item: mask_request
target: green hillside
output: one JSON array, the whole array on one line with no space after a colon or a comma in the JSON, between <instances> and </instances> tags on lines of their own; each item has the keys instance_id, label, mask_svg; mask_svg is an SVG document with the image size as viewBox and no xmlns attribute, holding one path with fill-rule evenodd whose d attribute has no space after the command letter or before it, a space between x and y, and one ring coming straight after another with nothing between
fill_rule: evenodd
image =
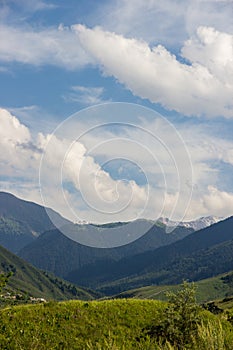
<instances>
[{"instance_id":1,"label":"green hillside","mask_svg":"<svg viewBox=\"0 0 233 350\"><path fill-rule=\"evenodd\" d=\"M25 306L19 306L5 309L0 311L0 349L33 349L46 350L50 349L77 350L174 350L182 348L164 343L167 339L161 334L158 342L147 330L160 325L162 319L166 320L166 304L158 301L146 300L123 300L80 302L82 301L54 302L45 304ZM183 350L188 349L213 350L218 349L231 350L233 343L233 327L230 317L213 315L206 311L200 311L200 316L197 317L197 324L196 337L188 347L182 347ZM178 334L178 340L182 335ZM175 337L177 335L172 331Z\"/></svg>"},{"instance_id":2,"label":"green hillside","mask_svg":"<svg viewBox=\"0 0 233 350\"><path fill-rule=\"evenodd\" d=\"M85 299L83 300L93 299L97 294L88 290L82 289L58 278L51 275L43 272L39 270L15 255L4 248L0 246L0 272L11 272L14 274L10 277L7 289L15 293L20 293L31 296L44 298L48 300L51 299L61 300L74 299Z\"/></svg>"},{"instance_id":3,"label":"green hillside","mask_svg":"<svg viewBox=\"0 0 233 350\"><path fill-rule=\"evenodd\" d=\"M231 272L219 275L215 277L201 280L196 282L195 284L197 288L196 294L197 296L197 301L203 303L211 300L228 298L229 303L231 300L231 296L233 296L233 270ZM160 285L158 286L150 286L138 288L123 292L115 296L117 298L127 298L146 299L167 300L166 292L171 291L176 292L182 285Z\"/></svg>"}]
</instances>

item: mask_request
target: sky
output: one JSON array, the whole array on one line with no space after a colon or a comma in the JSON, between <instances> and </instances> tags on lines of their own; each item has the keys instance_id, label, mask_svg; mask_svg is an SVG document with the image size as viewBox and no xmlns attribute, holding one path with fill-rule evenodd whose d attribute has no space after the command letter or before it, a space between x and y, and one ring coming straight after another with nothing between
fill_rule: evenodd
<instances>
[{"instance_id":1,"label":"sky","mask_svg":"<svg viewBox=\"0 0 233 350\"><path fill-rule=\"evenodd\" d=\"M233 213L233 0L117 0L113 1L73 0L44 1L40 0L1 0L0 8L0 189L54 209L74 222L95 222L128 221L140 218L156 219L161 216L180 221L190 220L209 215L228 217Z\"/></svg>"}]
</instances>

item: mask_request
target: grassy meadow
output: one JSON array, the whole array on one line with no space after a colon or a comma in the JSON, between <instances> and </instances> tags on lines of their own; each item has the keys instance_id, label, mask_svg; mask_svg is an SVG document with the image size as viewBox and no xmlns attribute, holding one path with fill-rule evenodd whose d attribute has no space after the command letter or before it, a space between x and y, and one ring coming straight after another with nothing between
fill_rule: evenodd
<instances>
[{"instance_id":1,"label":"grassy meadow","mask_svg":"<svg viewBox=\"0 0 233 350\"><path fill-rule=\"evenodd\" d=\"M139 349L144 350L161 349L181 349L177 343L168 343L166 337L154 338L147 331L151 326L161 324L161 320L167 317L167 304L163 301L127 299L114 300L94 301L85 302L76 300L59 302L50 302L42 304L6 307L0 311L0 349L46 350L55 349L106 350L118 350ZM186 344L182 349L217 350L233 348L233 309L218 315L214 315L204 310L200 311L197 327L197 332L194 338L190 338L190 344ZM174 334L181 330L173 329Z\"/></svg>"},{"instance_id":2,"label":"grassy meadow","mask_svg":"<svg viewBox=\"0 0 233 350\"><path fill-rule=\"evenodd\" d=\"M198 303L205 303L209 301L218 299L222 300L229 297L229 303L233 294L233 273L232 271L216 276L211 278L201 280L195 282L196 290L196 299ZM146 299L167 300L166 293L170 291L177 292L181 288L182 284L177 284L173 285L154 285L133 289L118 294L114 296L118 298L125 298Z\"/></svg>"}]
</instances>

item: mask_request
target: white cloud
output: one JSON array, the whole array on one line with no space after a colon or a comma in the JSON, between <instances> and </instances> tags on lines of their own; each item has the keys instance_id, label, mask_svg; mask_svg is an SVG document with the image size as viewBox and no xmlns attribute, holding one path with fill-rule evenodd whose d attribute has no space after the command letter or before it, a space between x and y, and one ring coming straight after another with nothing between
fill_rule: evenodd
<instances>
[{"instance_id":1,"label":"white cloud","mask_svg":"<svg viewBox=\"0 0 233 350\"><path fill-rule=\"evenodd\" d=\"M49 65L55 65L69 69L78 69L91 62L90 59L81 47L78 38L72 30L61 25L57 28L46 28L39 31L29 27L13 27L6 25L0 25L0 60L6 62L10 62L12 61L39 66L44 64Z\"/></svg>"},{"instance_id":2,"label":"white cloud","mask_svg":"<svg viewBox=\"0 0 233 350\"><path fill-rule=\"evenodd\" d=\"M2 143L6 143L10 141L11 141L13 145L17 145L18 143L27 142L30 140L30 133L28 129L28 128L21 124L20 123L18 119L6 110L1 108L0 111L0 126L1 124L0 133L0 142Z\"/></svg>"},{"instance_id":3,"label":"white cloud","mask_svg":"<svg viewBox=\"0 0 233 350\"><path fill-rule=\"evenodd\" d=\"M19 5L17 0L14 0L11 2L16 3L21 7L26 10L29 10L33 12L43 10L48 10L53 9L57 7L56 5L47 1L37 0L21 0Z\"/></svg>"},{"instance_id":4,"label":"white cloud","mask_svg":"<svg viewBox=\"0 0 233 350\"><path fill-rule=\"evenodd\" d=\"M20 123L18 119L5 109L0 109L0 158L1 168L0 175L7 176L7 182L1 182L2 188L23 196L23 192L26 198L31 200L38 186L38 179L41 155L44 152L41 172L40 177L43 193L45 192L48 200L44 203L59 211L71 219L77 219L70 209L66 204L63 194L68 192L63 185L71 183L76 192L69 194L73 200L80 193L86 203L89 210L89 217L93 207L104 222L103 217L114 217L114 211L118 216L118 221L122 216L121 209L125 208L125 217L134 219L147 195L145 189L139 186L133 181L128 182L117 180L113 180L109 174L101 168L92 157L88 155L85 147L82 143L67 139L60 139L53 135L39 133L36 139L32 139L29 129ZM80 208L74 207L74 214L78 212ZM38 201L39 196L39 192L35 196L35 200ZM9 178L12 178L12 185L9 184ZM29 187L33 187L30 195ZM84 204L79 201L79 206Z\"/></svg>"},{"instance_id":5,"label":"white cloud","mask_svg":"<svg viewBox=\"0 0 233 350\"><path fill-rule=\"evenodd\" d=\"M148 99L152 102L162 104L165 108L173 109L186 115L192 115L223 116L231 119L233 107L232 103L233 83L227 76L232 71L230 58L224 69L218 67L222 65L222 60L215 60L214 64L211 64L209 58L205 64L202 64L204 60L199 52L198 59L202 62L200 63L192 55L192 40L187 43L184 51L192 61L191 65L181 63L168 51L163 46L159 45L151 49L146 42L141 41L134 39L129 39L111 32L106 32L99 28L89 29L81 25L76 25L74 27L83 46L96 60L103 70L104 74L113 76L122 83L136 95ZM209 50L213 53L213 47L216 47L214 51L219 50L218 56L226 52L231 52L233 37L223 33L219 33L210 28L200 28L197 35L204 56L210 57ZM220 39L222 36L226 39L223 46ZM213 32L216 34L212 40L208 40ZM217 71L224 73L223 77L215 73ZM194 51L197 46L195 40Z\"/></svg>"},{"instance_id":6,"label":"white cloud","mask_svg":"<svg viewBox=\"0 0 233 350\"><path fill-rule=\"evenodd\" d=\"M222 33L218 31L213 28L203 27L198 27L197 34L187 41L186 41L182 50L183 57L187 58L190 62L194 62L201 65L206 67L213 76L214 76L221 82L232 88L233 84L233 35Z\"/></svg>"},{"instance_id":7,"label":"white cloud","mask_svg":"<svg viewBox=\"0 0 233 350\"><path fill-rule=\"evenodd\" d=\"M232 13L232 0L165 0L161 1L157 0L136 0L132 1L124 0L117 0L109 2L101 8L100 14L104 14L101 18L101 23L96 23L93 18L94 25L100 25L106 30L129 37L133 37L144 40L150 43L161 43L167 47L173 47L180 46L189 36L193 35L199 26L211 26L220 31L233 32ZM100 18L99 15L94 17Z\"/></svg>"},{"instance_id":8,"label":"white cloud","mask_svg":"<svg viewBox=\"0 0 233 350\"><path fill-rule=\"evenodd\" d=\"M135 212L141 211L142 203L146 201L147 194L144 188L139 186L133 181L128 182L117 180L113 180L109 174L101 168L94 158L88 155L86 149L82 143L65 139L59 139L53 135L44 136L40 133L39 138L39 145L44 151L42 166L40 174L40 179L43 196L47 205L54 207L55 203L51 201L50 188L56 189L62 199L62 192L66 193L65 189L67 184L71 183L74 189L70 191L71 202L70 206L77 217L72 217L70 208L66 209L67 215L78 220L83 219L87 220L87 217L80 219L79 210L82 209L73 206L73 198L80 197L80 192L83 200L80 199L79 205L87 207L89 212L88 217L98 214L99 220L103 222L109 217L116 218L116 221L122 217L135 219ZM122 215L122 208L124 208L124 212ZM60 203L64 203L64 199Z\"/></svg>"},{"instance_id":9,"label":"white cloud","mask_svg":"<svg viewBox=\"0 0 233 350\"><path fill-rule=\"evenodd\" d=\"M0 171L1 175L5 175L12 176L20 170L18 169L27 165L28 159L28 151L23 148L22 146L31 142L31 137L29 129L20 123L18 119L14 116L4 109L0 109L0 150L1 148L0 156L0 160L2 164Z\"/></svg>"},{"instance_id":10,"label":"white cloud","mask_svg":"<svg viewBox=\"0 0 233 350\"><path fill-rule=\"evenodd\" d=\"M207 189L206 193L201 197L193 199L190 206L189 210L187 214L187 218L191 218L200 217L200 212L202 216L207 216L212 215L221 217L225 217L232 216L233 200L233 193L219 190L217 187L209 185Z\"/></svg>"},{"instance_id":11,"label":"white cloud","mask_svg":"<svg viewBox=\"0 0 233 350\"><path fill-rule=\"evenodd\" d=\"M206 134L200 130L202 128L193 128L200 131L199 136L196 135L190 138L187 142L190 152L195 162L201 162L214 161L212 160L218 161L222 161L228 164L233 166L233 143L216 137L212 137ZM188 138L186 134L186 139Z\"/></svg>"},{"instance_id":12,"label":"white cloud","mask_svg":"<svg viewBox=\"0 0 233 350\"><path fill-rule=\"evenodd\" d=\"M0 161L1 189L11 192L23 198L41 203L38 182L38 174L40 165L41 153L45 152L41 175L41 183L46 205L51 207L73 220L82 219L99 222L126 220L134 219L141 215L148 218L154 218L159 215L161 211L163 216L170 216L173 209L179 197L179 188L176 183L176 171L163 147L156 143L150 143L152 152L157 152L160 168L156 166L140 145L133 144L131 140L140 140L141 145L148 146L150 139L140 131L129 134L129 129L122 135L126 141L122 142L113 130L100 133L95 140L84 139L80 141L39 133L35 139L29 129L7 110L0 109ZM221 160L233 165L233 146L232 142L210 137L204 131L200 134L200 129L195 127L186 134L187 145L190 151L193 165L195 186L191 203L185 219L192 219L196 217L213 214L219 216L226 216L232 214L233 193L219 189L217 184L220 176L218 169L210 165L211 161ZM96 159L105 154L106 160L117 158L121 156L139 165L149 178L154 179L150 183L149 195L147 191L147 186L138 186L134 180L114 180L108 172L104 170ZM186 167L182 166L184 160L182 151L174 135L169 132L163 140L167 148L173 147L172 152L176 162L175 167L182 168L180 175L184 182L186 178ZM181 200L177 205L174 217L181 218L184 213L183 202L187 203L185 191L181 191ZM110 142L97 149L94 157L88 150L96 143L100 144L107 139L112 139L117 136L116 143ZM152 132L156 128L157 137L161 137L164 131L154 122L150 125L145 125L142 120L142 127L149 127ZM165 186L161 180L161 168L164 172L168 180ZM88 141L84 146L83 141Z\"/></svg>"},{"instance_id":13,"label":"white cloud","mask_svg":"<svg viewBox=\"0 0 233 350\"><path fill-rule=\"evenodd\" d=\"M153 141L148 135L138 128L131 130L129 135L126 131L121 130L121 138L113 142L114 134L108 133L99 134L92 138L88 134L84 141L88 147L93 148L95 157L101 156L103 163L111 159L117 159L121 156L124 159L128 159L139 166L147 176L148 180L152 186L151 194L154 198L163 198L163 193L164 185L161 170L163 170L166 180L166 189L168 192L165 202L164 215L170 215L172 207L177 199L178 193L179 181L188 186L193 188L192 201L186 217L187 220L203 215L210 215L213 208L215 215L223 216L224 208L217 214L218 210L218 205L216 200L216 208L214 202L210 207L209 202L204 205L204 198L208 198L209 194L209 185L218 189L221 193L222 188L226 188L225 181L229 182L231 178L231 170L225 171L220 170L224 162L228 167L233 166L233 142L229 140L228 141L216 136L211 135L207 124L197 125L190 123L175 125L185 143L191 158L193 177L189 174L187 161L182 144L178 139L174 130L164 127L161 123L156 125L156 121L147 123L142 120L141 127L145 130L150 130L155 137L161 140L164 144ZM177 218L184 213L184 209L180 204L176 209L175 214ZM150 203L150 208L154 207L158 207L158 202ZM231 206L226 210L227 216L232 210ZM111 140L108 143L100 145L103 140ZM176 161L174 163L168 151L170 151ZM155 160L148 151L148 148L152 153L152 155L157 155ZM152 217L151 212L147 212L148 216ZM139 144L135 144L133 140L139 141ZM95 148L96 144L101 146ZM232 190L228 185L229 191Z\"/></svg>"},{"instance_id":14,"label":"white cloud","mask_svg":"<svg viewBox=\"0 0 233 350\"><path fill-rule=\"evenodd\" d=\"M196 32L196 29L200 26L207 26L216 28L218 31L222 32L233 33L232 10L232 0L189 0L189 5L187 10L185 14L185 28L190 37Z\"/></svg>"},{"instance_id":15,"label":"white cloud","mask_svg":"<svg viewBox=\"0 0 233 350\"><path fill-rule=\"evenodd\" d=\"M58 6L47 1L39 0L9 0L7 1L1 1L0 4L0 18L3 21L9 20L11 22L25 22L25 19L29 16L34 14L35 12L47 10L51 10L57 7Z\"/></svg>"},{"instance_id":16,"label":"white cloud","mask_svg":"<svg viewBox=\"0 0 233 350\"><path fill-rule=\"evenodd\" d=\"M178 167L182 182L189 175L186 171L186 165L184 161L183 152L177 144L177 140L173 133L168 131L165 138L163 137L166 147L172 151L177 163L172 165L172 161L164 147L156 142L154 143L140 130L133 131L129 134L121 130L121 138L113 139L116 135L114 131L110 132L109 130L105 132L101 129L99 133L82 138L82 148L76 141L69 150L63 168L63 175L66 180L71 179L77 190L82 190L82 194L89 204L96 208L94 211L83 207L75 194L65 193L69 200L71 207L75 208L74 202L79 207L80 219L99 222L115 220L127 220L137 215L145 202L146 198L150 202L143 213L143 217L154 218L162 211L162 216L169 216L176 205L179 195L177 184L176 166ZM219 193L224 193L217 188L217 183L221 175L215 166L218 160L226 161L227 155L233 148L233 144L220 139L210 137L198 127L192 127L190 131L180 130L182 134L186 135L187 145L191 154L194 174L193 183L187 183L187 186L194 186L192 201L185 217L187 221L200 216L215 214L221 216L230 215L231 207L224 206L220 208L217 200L210 205L210 188L215 187ZM150 192L147 198L145 186L135 186L135 182L130 182L126 187L123 182L114 180L93 160L101 155L103 163L122 157L136 163L145 173L150 181ZM174 217L178 220L183 217L184 211L183 203L187 203L184 191L174 213ZM124 210L114 214L109 214L109 209L116 209L123 206L131 196L131 187L135 192L129 211ZM161 138L163 132L162 127L154 124L146 125L142 123L141 127L148 128L152 132L156 129L156 136ZM150 146L150 151L158 156L158 161L161 167L150 157L144 146ZM54 157L53 149L59 150L59 146L54 145L51 149L51 158L45 163L52 164ZM167 182L165 186L161 179L161 168L164 172ZM94 148L94 156L88 156L87 150ZM135 144L131 140L140 140L141 144ZM64 158L64 141L61 149L63 153L62 158ZM72 126L79 131L79 124ZM104 211L104 215L100 214L98 210ZM48 173L53 173L47 166ZM121 199L117 202L118 194ZM213 161L213 165L209 164ZM81 174L78 178L77 174ZM49 178L49 175L44 177Z\"/></svg>"},{"instance_id":17,"label":"white cloud","mask_svg":"<svg viewBox=\"0 0 233 350\"><path fill-rule=\"evenodd\" d=\"M212 213L212 215L224 216L228 216L232 215L233 201L233 193L229 193L225 191L221 191L216 188L217 187L210 186L209 185L208 190L209 193L203 196L203 203L204 207L208 210L208 213Z\"/></svg>"},{"instance_id":18,"label":"white cloud","mask_svg":"<svg viewBox=\"0 0 233 350\"><path fill-rule=\"evenodd\" d=\"M232 61L233 41L232 36L227 32L228 26L220 26L212 20L220 13L226 24L229 13L229 1L222 2L219 10L220 1L188 1L186 5L184 1L179 2L167 0L163 2L152 0L148 2L137 0L133 3L124 0L108 5L107 13L111 13L120 27L124 24L127 28L135 19L135 30L120 29L116 31L135 38L130 39L112 32L108 32L98 28L91 30L79 25L68 27L61 25L57 28L43 28L1 25L0 30L0 60L4 62L19 62L38 66L45 65L54 65L69 69L79 69L89 64L97 63L101 66L105 74L114 76L136 95L156 103L161 103L165 108L174 109L187 115L199 115L232 117L233 66ZM192 30L186 30L181 42L190 35L189 39L183 45L181 53L191 64L182 63L162 45L152 47L153 43L163 42L168 43L161 36L165 25L173 43L172 48L176 44L174 40L177 36L174 30L176 24L180 31L184 31L184 18L192 19L194 13L198 12L201 18L207 18L200 13L203 6L203 14L209 13L212 21L198 21L199 28L194 24ZM102 102L102 88L89 88L77 85L73 87L71 93L64 96L65 100L76 101L88 105ZM104 28L114 29L114 22L106 19L103 23ZM150 39L146 34L141 35L137 34L137 28L141 28L147 32L149 27ZM41 1L35 1L33 7L40 9L46 4ZM206 26L206 23L227 31L225 32ZM178 14L178 26L175 18L174 13ZM119 15L123 17L122 21L118 21ZM138 37L147 40L142 42ZM188 8L188 16L184 15ZM156 28L152 29L152 21Z\"/></svg>"},{"instance_id":19,"label":"white cloud","mask_svg":"<svg viewBox=\"0 0 233 350\"><path fill-rule=\"evenodd\" d=\"M100 24L105 30L114 32L129 37L134 37L148 41L148 42L165 43L173 45L179 43L185 39L186 35L183 29L184 16L187 10L187 1L176 1L166 0L162 1L154 0L147 1L139 0L130 1L124 0L113 1L109 3L101 10L105 13Z\"/></svg>"},{"instance_id":20,"label":"white cloud","mask_svg":"<svg viewBox=\"0 0 233 350\"><path fill-rule=\"evenodd\" d=\"M59 122L58 116L47 112L46 110L36 105L26 105L28 106L14 107L5 107L11 114L16 115L22 124L27 126L30 130L30 131L33 136L37 135L42 129L44 133L51 133L56 127Z\"/></svg>"},{"instance_id":21,"label":"white cloud","mask_svg":"<svg viewBox=\"0 0 233 350\"><path fill-rule=\"evenodd\" d=\"M65 95L64 96L64 100L68 102L77 102L87 106L94 105L106 102L108 101L103 98L104 91L104 87L94 87L76 86L72 86L71 88L71 92Z\"/></svg>"}]
</instances>

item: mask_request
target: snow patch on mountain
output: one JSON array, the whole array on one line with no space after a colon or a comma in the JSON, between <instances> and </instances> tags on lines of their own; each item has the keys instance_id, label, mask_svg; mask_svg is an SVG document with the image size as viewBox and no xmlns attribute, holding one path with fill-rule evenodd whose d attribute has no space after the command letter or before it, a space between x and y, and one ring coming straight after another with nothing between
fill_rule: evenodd
<instances>
[{"instance_id":1,"label":"snow patch on mountain","mask_svg":"<svg viewBox=\"0 0 233 350\"><path fill-rule=\"evenodd\" d=\"M186 221L178 223L173 221L171 221L167 218L160 218L158 221L162 223L167 226L168 225L173 226L182 226L187 228L191 228L195 230L196 231L200 230L204 228L212 225L224 219L221 217L212 216L208 216L206 217L201 217L195 220L191 221Z\"/></svg>"}]
</instances>

